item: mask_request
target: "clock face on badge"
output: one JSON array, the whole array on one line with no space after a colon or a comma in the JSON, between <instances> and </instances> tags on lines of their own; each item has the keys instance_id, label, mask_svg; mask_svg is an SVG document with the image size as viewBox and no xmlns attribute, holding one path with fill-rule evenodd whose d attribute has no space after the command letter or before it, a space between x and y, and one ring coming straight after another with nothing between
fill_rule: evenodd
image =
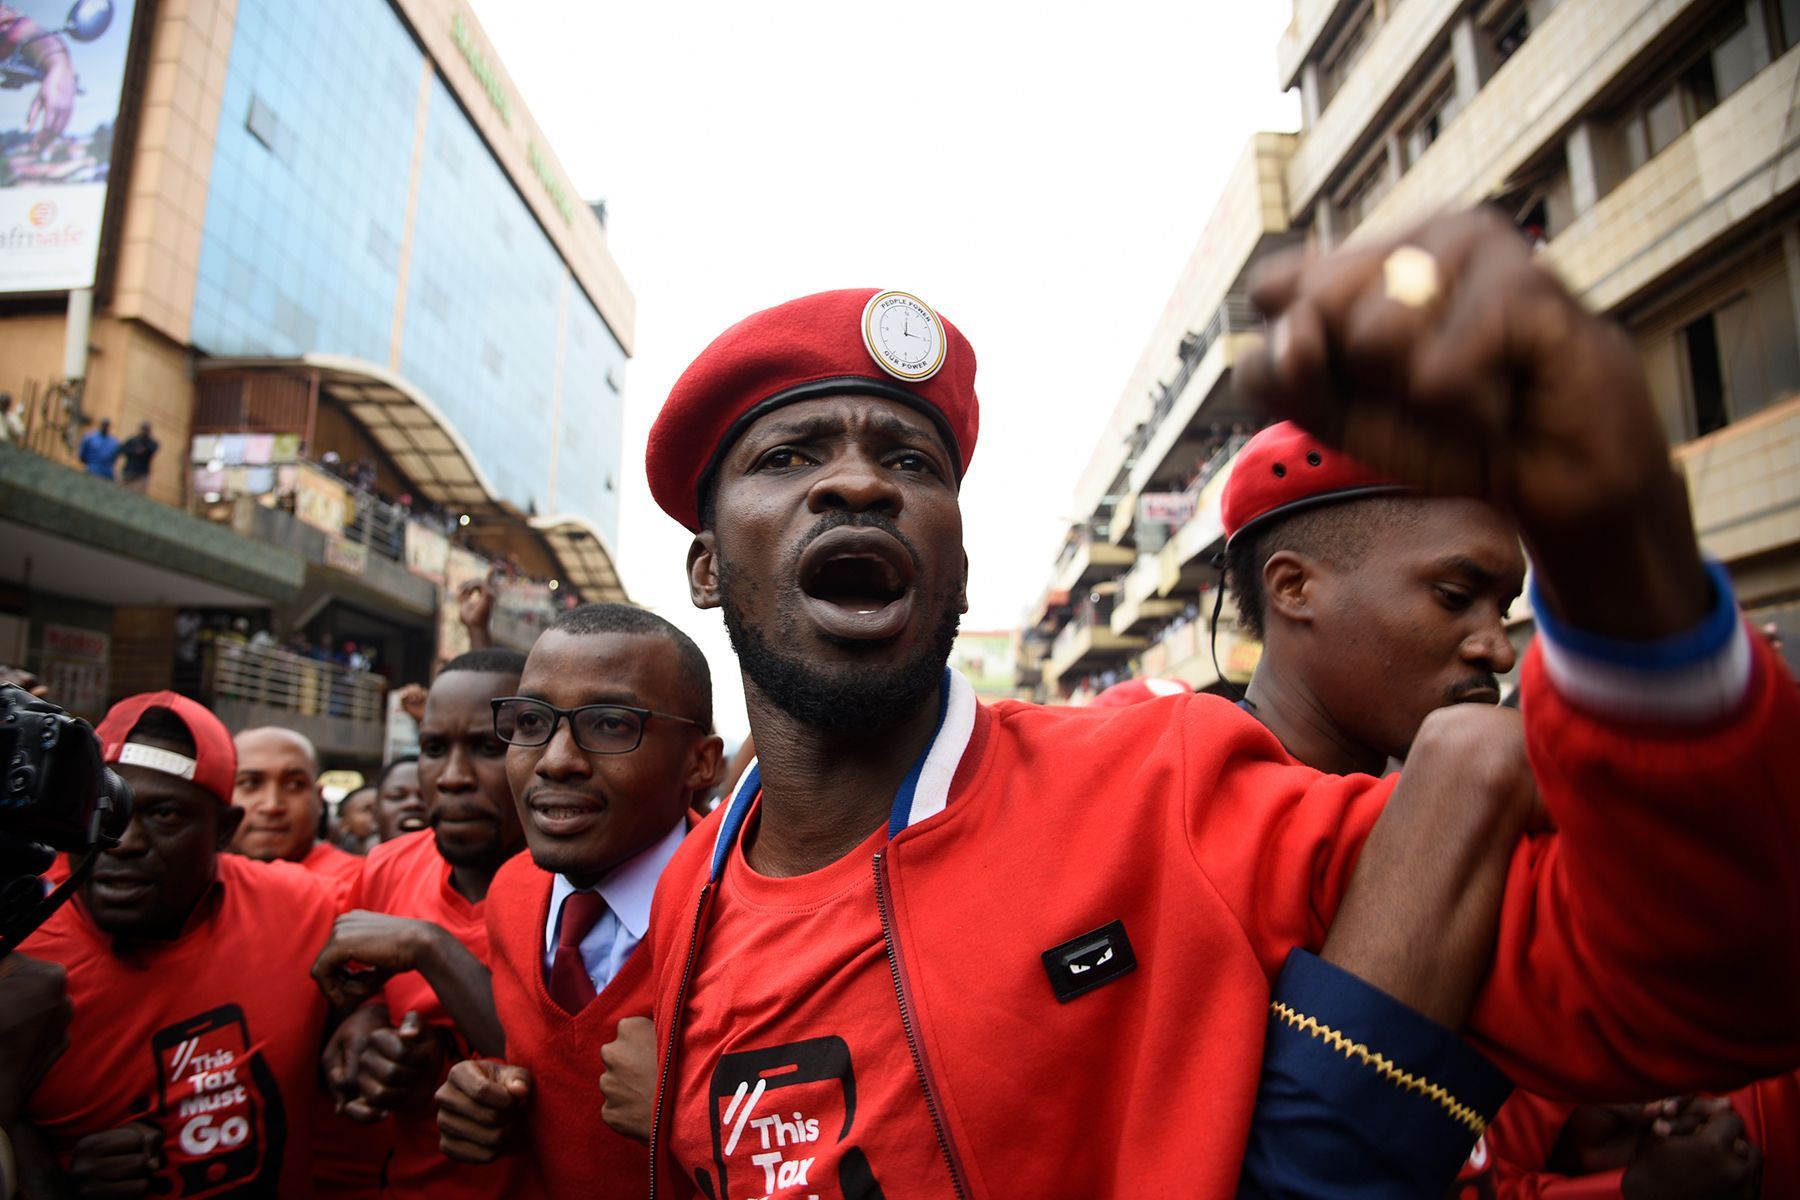
<instances>
[{"instance_id":1,"label":"clock face on badge","mask_svg":"<svg viewBox=\"0 0 1800 1200\"><path fill-rule=\"evenodd\" d=\"M918 382L931 378L943 364L947 343L942 322L930 307L913 295L898 291L884 291L871 298L862 316L862 330L865 343L875 361L888 373L908 382Z\"/></svg>"}]
</instances>

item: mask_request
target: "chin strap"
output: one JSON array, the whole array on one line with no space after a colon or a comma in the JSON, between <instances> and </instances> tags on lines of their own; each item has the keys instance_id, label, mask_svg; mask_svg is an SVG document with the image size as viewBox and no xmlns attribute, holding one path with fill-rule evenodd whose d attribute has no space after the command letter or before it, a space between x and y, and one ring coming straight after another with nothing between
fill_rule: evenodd
<instances>
[{"instance_id":1,"label":"chin strap","mask_svg":"<svg viewBox=\"0 0 1800 1200\"><path fill-rule=\"evenodd\" d=\"M1209 623L1209 652L1218 682L1239 700L1246 699L1247 692L1227 680L1217 658L1216 639L1225 591L1225 555L1221 551L1212 557L1211 564L1218 572L1218 579L1215 590L1215 600Z\"/></svg>"}]
</instances>

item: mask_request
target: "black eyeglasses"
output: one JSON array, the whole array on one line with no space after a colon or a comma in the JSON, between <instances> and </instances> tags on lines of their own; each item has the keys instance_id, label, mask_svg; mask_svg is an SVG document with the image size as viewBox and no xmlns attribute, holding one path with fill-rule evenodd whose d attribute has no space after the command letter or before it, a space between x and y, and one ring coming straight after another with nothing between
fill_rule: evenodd
<instances>
[{"instance_id":1,"label":"black eyeglasses","mask_svg":"<svg viewBox=\"0 0 1800 1200\"><path fill-rule=\"evenodd\" d=\"M641 743L646 722L651 716L701 727L699 722L672 714L623 705L599 704L566 709L527 697L505 697L491 700L496 737L510 745L533 747L545 745L552 739L561 720L568 720L577 745L585 751L598 754L624 754L635 750Z\"/></svg>"}]
</instances>

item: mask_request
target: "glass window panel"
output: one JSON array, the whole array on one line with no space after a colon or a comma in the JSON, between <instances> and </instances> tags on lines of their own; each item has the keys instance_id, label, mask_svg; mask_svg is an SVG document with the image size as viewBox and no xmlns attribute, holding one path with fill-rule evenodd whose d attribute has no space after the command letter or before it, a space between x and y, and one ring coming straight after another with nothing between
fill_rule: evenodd
<instances>
[{"instance_id":1,"label":"glass window panel","mask_svg":"<svg viewBox=\"0 0 1800 1200\"><path fill-rule=\"evenodd\" d=\"M1685 127L1679 89L1671 87L1654 101L1645 111L1645 122L1648 141L1649 156L1654 156L1680 136Z\"/></svg>"},{"instance_id":2,"label":"glass window panel","mask_svg":"<svg viewBox=\"0 0 1800 1200\"><path fill-rule=\"evenodd\" d=\"M1722 99L1732 94L1752 77L1756 70L1754 49L1750 27L1747 23L1742 25L1713 50L1711 57L1714 91L1717 99Z\"/></svg>"}]
</instances>

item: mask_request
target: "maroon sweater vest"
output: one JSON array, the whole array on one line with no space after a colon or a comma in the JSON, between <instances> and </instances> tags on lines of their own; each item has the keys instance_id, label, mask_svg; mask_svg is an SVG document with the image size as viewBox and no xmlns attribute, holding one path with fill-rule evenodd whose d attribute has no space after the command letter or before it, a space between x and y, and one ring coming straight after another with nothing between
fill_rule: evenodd
<instances>
[{"instance_id":1,"label":"maroon sweater vest","mask_svg":"<svg viewBox=\"0 0 1800 1200\"><path fill-rule=\"evenodd\" d=\"M531 1070L535 1086L525 1115L529 1144L545 1194L558 1200L622 1200L647 1193L649 1174L646 1146L615 1133L602 1119L601 1048L613 1040L619 1019L652 1014L650 955L647 941L629 957L619 973L579 1015L566 1012L547 993L543 965L545 931L553 876L533 864L528 853L520 853L503 866L490 886L485 909L491 948L494 999L506 1040L506 1061Z\"/></svg>"}]
</instances>

